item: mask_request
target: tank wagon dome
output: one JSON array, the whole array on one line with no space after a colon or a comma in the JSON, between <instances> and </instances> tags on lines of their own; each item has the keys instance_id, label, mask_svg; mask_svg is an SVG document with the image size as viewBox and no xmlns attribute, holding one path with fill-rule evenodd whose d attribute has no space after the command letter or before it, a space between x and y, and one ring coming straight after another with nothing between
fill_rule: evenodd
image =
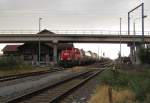
<instances>
[{"instance_id":1,"label":"tank wagon dome","mask_svg":"<svg viewBox=\"0 0 150 103\"><path fill-rule=\"evenodd\" d=\"M84 57L85 54L85 51L82 49L80 51Z\"/></svg>"},{"instance_id":2,"label":"tank wagon dome","mask_svg":"<svg viewBox=\"0 0 150 103\"><path fill-rule=\"evenodd\" d=\"M97 58L98 55L95 53L93 53L93 57L96 58Z\"/></svg>"},{"instance_id":3,"label":"tank wagon dome","mask_svg":"<svg viewBox=\"0 0 150 103\"><path fill-rule=\"evenodd\" d=\"M91 53L89 51L85 51L85 55L89 57L91 57Z\"/></svg>"}]
</instances>

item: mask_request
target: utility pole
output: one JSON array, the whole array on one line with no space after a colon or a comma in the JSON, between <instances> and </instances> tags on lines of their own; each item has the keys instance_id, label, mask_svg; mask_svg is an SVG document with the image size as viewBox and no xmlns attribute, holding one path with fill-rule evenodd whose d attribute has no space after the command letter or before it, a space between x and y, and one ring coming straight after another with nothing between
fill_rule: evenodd
<instances>
[{"instance_id":1,"label":"utility pole","mask_svg":"<svg viewBox=\"0 0 150 103\"><path fill-rule=\"evenodd\" d=\"M99 44L98 47L98 61L100 59L99 48Z\"/></svg>"},{"instance_id":2,"label":"utility pole","mask_svg":"<svg viewBox=\"0 0 150 103\"><path fill-rule=\"evenodd\" d=\"M142 42L144 46L144 17L145 19L144 12L144 3L140 4L142 5Z\"/></svg>"},{"instance_id":3,"label":"utility pole","mask_svg":"<svg viewBox=\"0 0 150 103\"><path fill-rule=\"evenodd\" d=\"M128 35L130 35L130 12L128 12Z\"/></svg>"},{"instance_id":4,"label":"utility pole","mask_svg":"<svg viewBox=\"0 0 150 103\"><path fill-rule=\"evenodd\" d=\"M41 46L40 37L40 33L39 35L39 41L38 46L39 50L38 54L39 52L38 56L39 54L38 62L39 60L39 64L40 66L41 54ZM39 18L39 33L41 30L41 22L42 18Z\"/></svg>"},{"instance_id":5,"label":"utility pole","mask_svg":"<svg viewBox=\"0 0 150 103\"><path fill-rule=\"evenodd\" d=\"M135 37L136 33L135 26L135 21L134 19L133 28L134 38L133 43L133 47L134 47L133 51L133 55L134 59L133 57L134 60L134 64L136 62L136 58L135 51Z\"/></svg>"},{"instance_id":6,"label":"utility pole","mask_svg":"<svg viewBox=\"0 0 150 103\"><path fill-rule=\"evenodd\" d=\"M122 60L121 59L121 51L122 53L121 48L121 38L122 26L122 18L120 18L120 55L119 53L120 59L120 65Z\"/></svg>"}]
</instances>

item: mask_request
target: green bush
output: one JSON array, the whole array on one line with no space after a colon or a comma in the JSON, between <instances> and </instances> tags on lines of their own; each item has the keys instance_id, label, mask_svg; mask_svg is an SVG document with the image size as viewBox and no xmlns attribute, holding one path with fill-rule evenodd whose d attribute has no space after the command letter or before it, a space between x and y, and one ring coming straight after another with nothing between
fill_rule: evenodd
<instances>
[{"instance_id":1,"label":"green bush","mask_svg":"<svg viewBox=\"0 0 150 103\"><path fill-rule=\"evenodd\" d=\"M115 89L117 90L124 89L128 89L132 90L135 94L136 96L136 100L140 102L140 103L144 103L144 102L148 100L146 99L150 97L148 97L150 94L150 80L149 76L148 76L144 74L148 72L144 72L139 74L133 74L122 72L115 72L111 70L110 70L108 71L103 75L102 76L101 82L104 84L110 85L111 86Z\"/></svg>"},{"instance_id":2,"label":"green bush","mask_svg":"<svg viewBox=\"0 0 150 103\"><path fill-rule=\"evenodd\" d=\"M118 71L114 71L112 70L108 72L108 74L103 76L102 81L105 85L106 84L110 85L115 88L117 89L118 88L126 88L128 85L129 80L128 76L125 75L127 74L119 73Z\"/></svg>"},{"instance_id":3,"label":"green bush","mask_svg":"<svg viewBox=\"0 0 150 103\"><path fill-rule=\"evenodd\" d=\"M23 65L24 65L23 59L22 61L19 57L11 55L10 55L8 56L4 56L0 57L0 65L1 69L7 69L16 67L19 68Z\"/></svg>"},{"instance_id":4,"label":"green bush","mask_svg":"<svg viewBox=\"0 0 150 103\"><path fill-rule=\"evenodd\" d=\"M142 102L146 100L147 96L150 92L150 83L149 79L147 79L143 80L138 78L136 79L132 79L129 84L129 88L135 92L136 96L136 100L141 101Z\"/></svg>"},{"instance_id":5,"label":"green bush","mask_svg":"<svg viewBox=\"0 0 150 103\"><path fill-rule=\"evenodd\" d=\"M150 64L150 48L141 48L138 54L139 57L142 63L149 64Z\"/></svg>"}]
</instances>

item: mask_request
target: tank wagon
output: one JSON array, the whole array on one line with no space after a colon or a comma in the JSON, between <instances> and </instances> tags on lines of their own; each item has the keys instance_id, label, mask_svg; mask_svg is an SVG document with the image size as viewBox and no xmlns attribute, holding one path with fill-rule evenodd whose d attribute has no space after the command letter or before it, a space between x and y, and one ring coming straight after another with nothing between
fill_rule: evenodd
<instances>
[{"instance_id":1,"label":"tank wagon","mask_svg":"<svg viewBox=\"0 0 150 103\"><path fill-rule=\"evenodd\" d=\"M81 65L91 64L96 62L99 61L99 57L98 54L94 53L93 53L90 51L84 51L83 49L73 48L69 48L65 50L62 50L59 56L59 62L61 66L66 67L70 67L74 66Z\"/></svg>"}]
</instances>

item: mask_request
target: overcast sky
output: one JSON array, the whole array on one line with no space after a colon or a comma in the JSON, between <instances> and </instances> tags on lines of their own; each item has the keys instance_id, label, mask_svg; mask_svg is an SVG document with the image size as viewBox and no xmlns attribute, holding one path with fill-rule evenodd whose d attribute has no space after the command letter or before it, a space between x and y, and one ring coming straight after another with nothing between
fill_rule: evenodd
<instances>
[{"instance_id":1,"label":"overcast sky","mask_svg":"<svg viewBox=\"0 0 150 103\"><path fill-rule=\"evenodd\" d=\"M107 30L119 30L119 19L121 16L122 20L122 28L123 30L127 30L127 12L136 6L140 4L142 0L4 0L0 0L0 30L8 30L12 29L17 30L27 30L29 29L38 30L38 18L42 16L42 29L47 29L51 30L56 29L58 30L63 29L67 30L70 29L76 30L77 29L86 29ZM102 45L94 44L96 45L92 45L92 50L97 51L99 47L101 52L102 51L106 52L106 56L110 56L114 59L117 55L118 50L119 50L118 45L113 45L115 49L112 50L112 54L109 50L106 50L106 45ZM145 4L145 15L149 15L148 16L145 20L145 26L146 30L150 30L150 21L149 17L150 11L150 0L143 0ZM140 10L139 8L132 16L132 18L139 18L140 16ZM141 31L140 19L136 21L136 28ZM124 55L128 55L129 54L129 50L124 44ZM87 51L89 48L89 46L83 45L85 46L79 45L77 43L77 47L81 48L85 48ZM108 44L107 49L110 48Z\"/></svg>"}]
</instances>

